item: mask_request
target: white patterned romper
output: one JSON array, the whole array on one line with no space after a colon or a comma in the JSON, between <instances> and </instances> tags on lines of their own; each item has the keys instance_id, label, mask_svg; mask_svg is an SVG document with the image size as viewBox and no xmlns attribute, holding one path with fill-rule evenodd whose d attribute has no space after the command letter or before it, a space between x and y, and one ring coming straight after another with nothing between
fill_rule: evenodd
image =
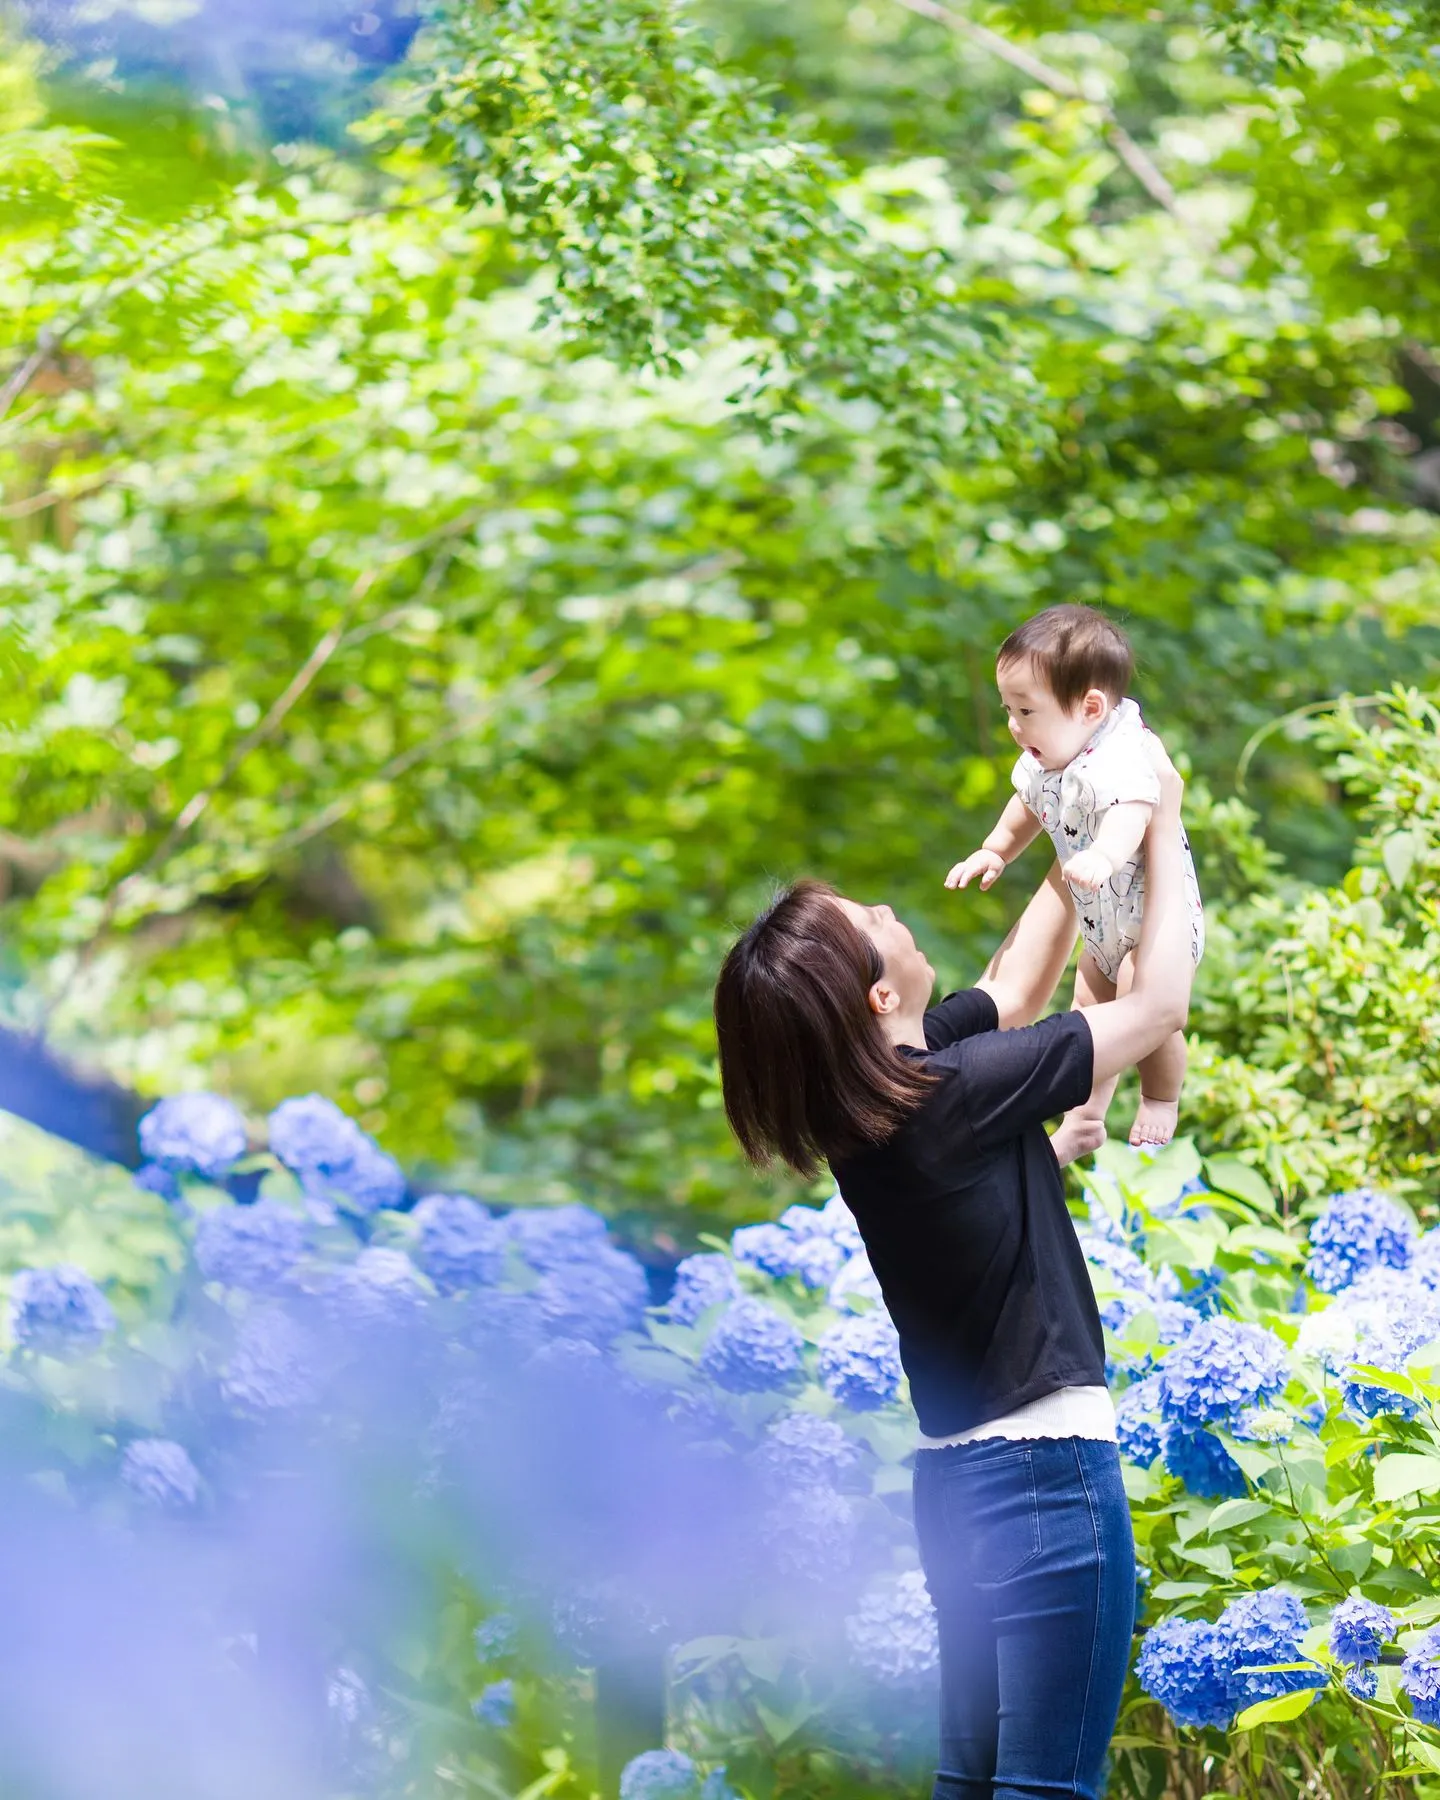
<instances>
[{"instance_id":1,"label":"white patterned romper","mask_svg":"<svg viewBox=\"0 0 1440 1800\"><path fill-rule=\"evenodd\" d=\"M1012 774L1013 787L1053 841L1062 869L1072 856L1092 845L1105 812L1113 805L1131 802L1159 803L1159 782L1142 743L1144 730L1137 704L1127 698L1119 703L1069 765L1050 772L1028 750L1019 757ZM1145 868L1143 844L1131 860L1118 867L1103 888L1091 892L1067 884L1079 919L1084 945L1103 974L1114 983L1123 957L1137 946L1143 909ZM1185 894L1192 934L1192 957L1198 965L1205 943L1203 908L1190 849L1182 828Z\"/></svg>"}]
</instances>

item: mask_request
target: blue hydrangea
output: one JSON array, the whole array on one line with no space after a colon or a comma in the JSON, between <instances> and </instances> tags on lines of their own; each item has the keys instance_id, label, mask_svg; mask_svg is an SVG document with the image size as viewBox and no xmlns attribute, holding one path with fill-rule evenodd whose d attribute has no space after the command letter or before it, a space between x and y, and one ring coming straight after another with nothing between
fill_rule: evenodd
<instances>
[{"instance_id":1,"label":"blue hydrangea","mask_svg":"<svg viewBox=\"0 0 1440 1800\"><path fill-rule=\"evenodd\" d=\"M1301 1642L1309 1624L1299 1598L1281 1588L1275 1587L1240 1595L1224 1609L1217 1624L1229 1643L1231 1659L1230 1698L1237 1711L1284 1693L1324 1684L1327 1678L1317 1665L1287 1670L1259 1668L1255 1665L1295 1663L1302 1660Z\"/></svg>"},{"instance_id":2,"label":"blue hydrangea","mask_svg":"<svg viewBox=\"0 0 1440 1800\"><path fill-rule=\"evenodd\" d=\"M166 1098L157 1103L139 1122L139 1145L145 1160L176 1172L194 1171L211 1180L221 1178L247 1151L247 1133L242 1115L230 1101L213 1093L188 1093Z\"/></svg>"},{"instance_id":3,"label":"blue hydrangea","mask_svg":"<svg viewBox=\"0 0 1440 1800\"><path fill-rule=\"evenodd\" d=\"M236 1410L258 1413L295 1407L311 1400L316 1393L316 1354L313 1340L288 1313L276 1306L255 1307L241 1322L232 1354L221 1376L221 1392Z\"/></svg>"},{"instance_id":4,"label":"blue hydrangea","mask_svg":"<svg viewBox=\"0 0 1440 1800\"><path fill-rule=\"evenodd\" d=\"M851 1501L824 1485L798 1488L762 1516L759 1532L779 1572L814 1582L827 1582L849 1567L853 1557L858 1521Z\"/></svg>"},{"instance_id":5,"label":"blue hydrangea","mask_svg":"<svg viewBox=\"0 0 1440 1800\"><path fill-rule=\"evenodd\" d=\"M542 1278L535 1293L548 1326L557 1336L578 1338L601 1347L607 1345L621 1332L637 1328L642 1321L648 1297L648 1286L643 1268L634 1257L607 1244L598 1246L584 1262L560 1266Z\"/></svg>"},{"instance_id":6,"label":"blue hydrangea","mask_svg":"<svg viewBox=\"0 0 1440 1800\"><path fill-rule=\"evenodd\" d=\"M733 1392L758 1392L784 1385L802 1369L803 1339L797 1328L760 1300L744 1299L732 1303L718 1320L703 1351L700 1364L702 1371L723 1388Z\"/></svg>"},{"instance_id":7,"label":"blue hydrangea","mask_svg":"<svg viewBox=\"0 0 1440 1800\"><path fill-rule=\"evenodd\" d=\"M503 1662L514 1654L518 1647L518 1625L513 1616L504 1612L491 1615L475 1627L473 1638L476 1657L483 1662Z\"/></svg>"},{"instance_id":8,"label":"blue hydrangea","mask_svg":"<svg viewBox=\"0 0 1440 1800\"><path fill-rule=\"evenodd\" d=\"M809 1223L797 1232L782 1222L739 1227L732 1235L731 1246L735 1259L779 1280L795 1275L809 1288L827 1287L847 1260L845 1248L831 1237ZM809 1214L811 1221L819 1221L820 1213L814 1209L793 1206L786 1214L787 1219L796 1213Z\"/></svg>"},{"instance_id":9,"label":"blue hydrangea","mask_svg":"<svg viewBox=\"0 0 1440 1800\"><path fill-rule=\"evenodd\" d=\"M1415 1720L1425 1725L1440 1726L1440 1627L1432 1627L1421 1636L1406 1655L1402 1664L1400 1682L1410 1701Z\"/></svg>"},{"instance_id":10,"label":"blue hydrangea","mask_svg":"<svg viewBox=\"0 0 1440 1800\"><path fill-rule=\"evenodd\" d=\"M127 1446L120 1463L120 1478L128 1488L150 1504L167 1509L183 1509L193 1506L199 1497L201 1477L184 1446L170 1440L151 1438L134 1440Z\"/></svg>"},{"instance_id":11,"label":"blue hydrangea","mask_svg":"<svg viewBox=\"0 0 1440 1800\"><path fill-rule=\"evenodd\" d=\"M739 1800L739 1796L728 1782L726 1766L722 1764L713 1769L705 1778L700 1787L699 1800Z\"/></svg>"},{"instance_id":12,"label":"blue hydrangea","mask_svg":"<svg viewBox=\"0 0 1440 1800\"><path fill-rule=\"evenodd\" d=\"M543 1275L567 1264L583 1263L601 1247L609 1243L608 1227L603 1217L593 1209L577 1202L553 1207L521 1209L509 1214L505 1221L508 1236L530 1267Z\"/></svg>"},{"instance_id":13,"label":"blue hydrangea","mask_svg":"<svg viewBox=\"0 0 1440 1800\"><path fill-rule=\"evenodd\" d=\"M178 1201L181 1191L180 1184L174 1172L158 1163L146 1162L135 1170L133 1178L136 1186L169 1202Z\"/></svg>"},{"instance_id":14,"label":"blue hydrangea","mask_svg":"<svg viewBox=\"0 0 1440 1800\"><path fill-rule=\"evenodd\" d=\"M827 1296L830 1306L841 1311L863 1311L883 1304L883 1298L879 1284L867 1255L862 1250L850 1257L831 1284Z\"/></svg>"},{"instance_id":15,"label":"blue hydrangea","mask_svg":"<svg viewBox=\"0 0 1440 1800\"><path fill-rule=\"evenodd\" d=\"M503 1678L489 1684L472 1703L472 1712L478 1721L494 1728L507 1729L515 1720L515 1698L514 1683L511 1678Z\"/></svg>"},{"instance_id":16,"label":"blue hydrangea","mask_svg":"<svg viewBox=\"0 0 1440 1800\"><path fill-rule=\"evenodd\" d=\"M845 1619L845 1637L854 1660L870 1678L888 1687L912 1687L925 1681L939 1667L938 1632L934 1610L921 1571L912 1569L881 1583L865 1595L856 1612Z\"/></svg>"},{"instance_id":17,"label":"blue hydrangea","mask_svg":"<svg viewBox=\"0 0 1440 1800\"><path fill-rule=\"evenodd\" d=\"M895 1397L903 1376L898 1336L887 1314L878 1310L837 1322L820 1337L818 1349L818 1370L824 1387L835 1398L855 1410L874 1410Z\"/></svg>"},{"instance_id":18,"label":"blue hydrangea","mask_svg":"<svg viewBox=\"0 0 1440 1800\"><path fill-rule=\"evenodd\" d=\"M1348 1347L1337 1330L1328 1360L1341 1376L1344 1411L1354 1419L1368 1419L1388 1414L1404 1417L1416 1417L1420 1409L1416 1401L1366 1380L1357 1364L1397 1373L1403 1372L1409 1357L1440 1334L1440 1296L1402 1275L1374 1270L1361 1277L1321 1318L1339 1310L1354 1326Z\"/></svg>"},{"instance_id":19,"label":"blue hydrangea","mask_svg":"<svg viewBox=\"0 0 1440 1800\"><path fill-rule=\"evenodd\" d=\"M1130 1384L1120 1395L1116 1402L1116 1426L1118 1446L1122 1454L1141 1467L1148 1467L1161 1452L1161 1428L1155 1416L1159 1408L1158 1376L1152 1375Z\"/></svg>"},{"instance_id":20,"label":"blue hydrangea","mask_svg":"<svg viewBox=\"0 0 1440 1800\"><path fill-rule=\"evenodd\" d=\"M668 1303L668 1314L673 1322L692 1326L708 1308L727 1303L741 1296L741 1289L730 1258L718 1253L701 1253L683 1259L677 1267L674 1285Z\"/></svg>"},{"instance_id":21,"label":"blue hydrangea","mask_svg":"<svg viewBox=\"0 0 1440 1800\"><path fill-rule=\"evenodd\" d=\"M777 1224L798 1238L823 1237L839 1245L847 1258L863 1249L863 1243L853 1215L838 1192L821 1208L793 1204L781 1216Z\"/></svg>"},{"instance_id":22,"label":"blue hydrangea","mask_svg":"<svg viewBox=\"0 0 1440 1800\"><path fill-rule=\"evenodd\" d=\"M1160 1372L1161 1409L1170 1420L1193 1427L1233 1420L1243 1408L1259 1404L1284 1388L1287 1378L1285 1346L1275 1334L1263 1326L1240 1322L1222 1316L1200 1321L1180 1345L1168 1354Z\"/></svg>"},{"instance_id":23,"label":"blue hydrangea","mask_svg":"<svg viewBox=\"0 0 1440 1800\"><path fill-rule=\"evenodd\" d=\"M483 1206L468 1196L436 1194L427 1196L416 1206L412 1216L418 1229L416 1256L420 1266L441 1293L451 1294L498 1281L503 1271L507 1235L504 1226Z\"/></svg>"},{"instance_id":24,"label":"blue hydrangea","mask_svg":"<svg viewBox=\"0 0 1440 1800\"><path fill-rule=\"evenodd\" d=\"M1379 1688L1379 1680L1378 1669L1372 1664L1347 1669L1342 1678L1345 1689L1354 1697L1363 1701L1372 1702L1377 1699Z\"/></svg>"},{"instance_id":25,"label":"blue hydrangea","mask_svg":"<svg viewBox=\"0 0 1440 1800\"><path fill-rule=\"evenodd\" d=\"M327 1313L339 1324L360 1332L400 1325L415 1317L425 1302L425 1294L410 1258L396 1248L376 1246L363 1249L350 1265L335 1272L322 1291Z\"/></svg>"},{"instance_id":26,"label":"blue hydrangea","mask_svg":"<svg viewBox=\"0 0 1440 1800\"><path fill-rule=\"evenodd\" d=\"M24 1348L60 1358L96 1347L116 1326L115 1313L95 1282L82 1269L70 1264L58 1264L47 1267L21 1270L12 1278L9 1300L9 1327L13 1340Z\"/></svg>"},{"instance_id":27,"label":"blue hydrangea","mask_svg":"<svg viewBox=\"0 0 1440 1800\"><path fill-rule=\"evenodd\" d=\"M1219 1439L1206 1430L1188 1428L1170 1421L1162 1429L1161 1449L1166 1469L1181 1480L1196 1497L1217 1499L1241 1497L1247 1492L1244 1474Z\"/></svg>"},{"instance_id":28,"label":"blue hydrangea","mask_svg":"<svg viewBox=\"0 0 1440 1800\"><path fill-rule=\"evenodd\" d=\"M856 1466L858 1446L836 1422L805 1412L790 1412L773 1421L755 1457L768 1485L777 1490L834 1484Z\"/></svg>"},{"instance_id":29,"label":"blue hydrangea","mask_svg":"<svg viewBox=\"0 0 1440 1800\"><path fill-rule=\"evenodd\" d=\"M295 1213L273 1201L261 1200L249 1205L226 1204L202 1215L194 1240L194 1258L205 1278L235 1288L253 1291L273 1290L280 1286L304 1253L306 1242L305 1222Z\"/></svg>"},{"instance_id":30,"label":"blue hydrangea","mask_svg":"<svg viewBox=\"0 0 1440 1800\"><path fill-rule=\"evenodd\" d=\"M1394 1638L1398 1625L1389 1608L1358 1596L1352 1596L1339 1603L1332 1614L1329 1637L1330 1648L1337 1660L1348 1665L1358 1665L1378 1661L1383 1644Z\"/></svg>"},{"instance_id":31,"label":"blue hydrangea","mask_svg":"<svg viewBox=\"0 0 1440 1800\"><path fill-rule=\"evenodd\" d=\"M325 1097L313 1094L283 1101L269 1117L269 1144L274 1155L299 1176L308 1194L321 1202L337 1196L348 1210L363 1215L402 1203L405 1192L405 1177L394 1159L383 1153L352 1119Z\"/></svg>"},{"instance_id":32,"label":"blue hydrangea","mask_svg":"<svg viewBox=\"0 0 1440 1800\"><path fill-rule=\"evenodd\" d=\"M1334 1195L1310 1230L1311 1253L1306 1270L1316 1287L1332 1295L1350 1286L1358 1276L1379 1265L1401 1270L1409 1264L1417 1231L1410 1215L1391 1198L1368 1187Z\"/></svg>"},{"instance_id":33,"label":"blue hydrangea","mask_svg":"<svg viewBox=\"0 0 1440 1800\"><path fill-rule=\"evenodd\" d=\"M638 1754L623 1769L620 1784L620 1800L693 1800L699 1785L699 1772L693 1761L681 1752L665 1749L658 1749Z\"/></svg>"},{"instance_id":34,"label":"blue hydrangea","mask_svg":"<svg viewBox=\"0 0 1440 1800\"><path fill-rule=\"evenodd\" d=\"M1138 1678L1144 1691L1162 1704L1178 1724L1201 1727L1229 1725L1234 1709L1230 1694L1230 1647L1225 1637L1213 1624L1170 1618L1145 1632L1136 1666Z\"/></svg>"}]
</instances>

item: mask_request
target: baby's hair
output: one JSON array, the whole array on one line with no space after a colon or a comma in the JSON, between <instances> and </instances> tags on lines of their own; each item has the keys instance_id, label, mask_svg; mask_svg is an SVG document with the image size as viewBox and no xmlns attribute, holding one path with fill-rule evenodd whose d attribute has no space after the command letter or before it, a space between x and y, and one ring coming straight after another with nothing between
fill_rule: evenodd
<instances>
[{"instance_id":1,"label":"baby's hair","mask_svg":"<svg viewBox=\"0 0 1440 1800\"><path fill-rule=\"evenodd\" d=\"M1125 697L1134 674L1134 655L1125 634L1101 614L1081 604L1060 604L1033 615L1008 636L998 651L997 667L1028 659L1064 709L1071 711L1090 689L1099 689L1116 705Z\"/></svg>"}]
</instances>

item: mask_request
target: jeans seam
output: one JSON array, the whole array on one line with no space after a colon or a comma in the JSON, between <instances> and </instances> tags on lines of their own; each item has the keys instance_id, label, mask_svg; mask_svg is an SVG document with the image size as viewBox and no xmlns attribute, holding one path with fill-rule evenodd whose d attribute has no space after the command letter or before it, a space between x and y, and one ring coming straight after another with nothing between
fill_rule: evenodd
<instances>
[{"instance_id":1,"label":"jeans seam","mask_svg":"<svg viewBox=\"0 0 1440 1800\"><path fill-rule=\"evenodd\" d=\"M1096 1511L1095 1499L1085 1470L1084 1457L1078 1440L1072 1440L1080 1482L1085 1493L1095 1547L1097 1575L1096 1602L1092 1640L1080 1729L1077 1740L1075 1765L1072 1771L1071 1788L1074 1794L1079 1795L1078 1776L1079 1765L1086 1746L1091 1724L1091 1702L1102 1619L1106 1568L1105 1550Z\"/></svg>"}]
</instances>

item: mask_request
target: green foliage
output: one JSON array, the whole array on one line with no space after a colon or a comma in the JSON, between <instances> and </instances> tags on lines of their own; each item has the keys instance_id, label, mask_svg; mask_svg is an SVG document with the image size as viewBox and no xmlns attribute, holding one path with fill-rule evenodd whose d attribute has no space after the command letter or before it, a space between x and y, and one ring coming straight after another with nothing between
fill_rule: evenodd
<instances>
[{"instance_id":1,"label":"green foliage","mask_svg":"<svg viewBox=\"0 0 1440 1800\"><path fill-rule=\"evenodd\" d=\"M708 992L725 942L780 878L811 871L898 905L951 983L974 976L1041 860L986 897L945 894L942 873L999 808L1012 749L993 699L991 652L1019 616L1060 598L1098 602L1128 621L1142 658L1137 697L1192 769L1191 815L1213 917L1277 883L1276 863L1323 892L1347 867L1355 826L1296 733L1265 738L1249 769L1252 832L1232 796L1242 748L1280 714L1403 678L1431 686L1437 665L1437 522L1418 505L1427 426L1396 347L1433 317L1429 263L1377 225L1379 311L1341 249L1375 182L1396 219L1425 217L1430 96L1402 43L1388 62L1316 52L1274 84L1201 33L1189 11L1018 9L1002 27L1077 92L1059 92L936 22L812 0L784 16L521 6L447 13L415 53L350 161L291 144L237 171L196 117L152 132L111 95L86 139L71 96L61 140L25 56L7 63L0 277L0 587L10 659L0 751L10 1013L150 1090L205 1078L259 1107L310 1084L352 1103L425 1180L447 1171L508 1194L584 1190L716 1216L767 1203L737 1167L717 1109ZM1214 999L1203 1017L1229 1086L1193 1084L1206 1132L1264 1158L1289 1191L1367 1166L1421 1180L1426 1164L1339 1103L1321 1108L1343 1150L1267 1149L1318 1101L1279 1037L1247 1033ZM1156 205L1115 152L1116 117L1176 190L1174 209ZM1217 931L1205 979L1222 995L1229 950ZM1346 956L1390 955L1358 936Z\"/></svg>"},{"instance_id":2,"label":"green foliage","mask_svg":"<svg viewBox=\"0 0 1440 1800\"><path fill-rule=\"evenodd\" d=\"M1375 706L1347 702L1309 727L1320 743L1336 754L1335 773L1370 828L1357 844L1355 865L1337 888L1264 891L1222 914L1210 943L1195 1018L1204 1040L1189 1098L1211 1141L1248 1151L1286 1193L1302 1194L1370 1180L1433 1199L1440 1162L1440 969L1434 952L1440 921L1440 711L1414 690L1399 689Z\"/></svg>"}]
</instances>

